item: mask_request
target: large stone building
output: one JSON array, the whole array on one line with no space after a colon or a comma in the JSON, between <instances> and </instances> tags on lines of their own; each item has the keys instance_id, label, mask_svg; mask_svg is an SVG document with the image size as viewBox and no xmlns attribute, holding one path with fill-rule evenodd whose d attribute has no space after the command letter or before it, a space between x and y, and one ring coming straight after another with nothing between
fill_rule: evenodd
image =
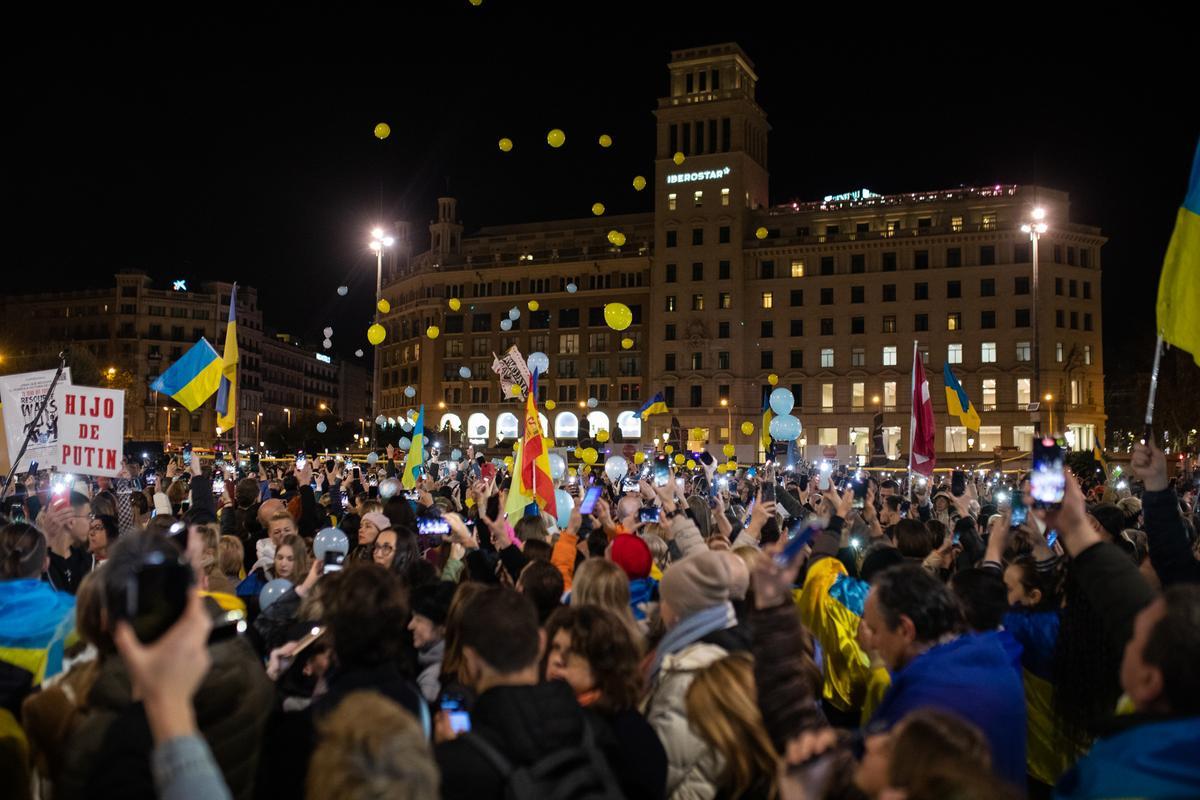
<instances>
[{"instance_id":1,"label":"large stone building","mask_svg":"<svg viewBox=\"0 0 1200 800\"><path fill-rule=\"evenodd\" d=\"M150 388L150 383L203 336L222 352L232 284L212 281L190 289L184 281L170 289L155 288L151 279L142 272L124 271L116 275L114 286L103 289L7 296L0 301L5 326L0 336L0 350L10 371L19 371L22 360L65 344L90 350L103 374L130 375L126 396L126 439L139 442L192 442L195 447L209 447L217 441L215 405L211 400L192 413ZM354 421L370 416L366 367L333 359L321 352L302 348L288 336L277 337L265 332L255 287L239 286L237 302L239 359L239 435L243 446L256 444L265 425L285 425L292 413L318 415L321 403L336 418Z\"/></svg>"},{"instance_id":2,"label":"large stone building","mask_svg":"<svg viewBox=\"0 0 1200 800\"><path fill-rule=\"evenodd\" d=\"M551 360L540 398L552 400L550 434L567 442L589 428L609 428L617 438L647 442L661 434L670 417L632 418L632 412L659 390L684 429L701 428L710 443L736 442L741 459L749 457L758 439L738 432L741 421L759 421L771 373L794 392L804 445L868 454L873 416L882 413L886 452L893 457L907 450L914 341L930 378L942 453L991 452L998 447L1028 449L1035 430L1064 430L1076 449L1089 449L1104 422L1099 228L1072 223L1069 195L1046 187L1005 185L883 195L864 189L811 202L769 203L766 113L755 103L756 73L740 47L729 44L672 53L669 95L659 100L653 213L488 227L466 237L453 198L440 198L427 252L399 258L383 290L392 306L381 356L381 410L395 416L422 402L439 428L448 422L477 443L513 437L521 409L500 394L491 359L515 343L523 354L542 350ZM948 362L982 416L980 430L968 431L946 413L942 369ZM634 325L620 334L605 326L603 306L617 300L633 309ZM1045 213L1035 273L1031 236L1022 229L1037 208ZM521 313L508 332L499 327L514 306ZM625 234L623 247L606 240L610 229ZM457 314L446 306L450 297L462 298ZM429 325L440 326L440 338L426 338Z\"/></svg>"}]
</instances>

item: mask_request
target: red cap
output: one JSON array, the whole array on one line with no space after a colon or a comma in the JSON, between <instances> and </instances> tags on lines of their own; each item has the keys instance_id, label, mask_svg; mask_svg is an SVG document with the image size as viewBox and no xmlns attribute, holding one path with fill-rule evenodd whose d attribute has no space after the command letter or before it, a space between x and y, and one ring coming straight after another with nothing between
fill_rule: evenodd
<instances>
[{"instance_id":1,"label":"red cap","mask_svg":"<svg viewBox=\"0 0 1200 800\"><path fill-rule=\"evenodd\" d=\"M653 562L651 551L646 543L638 536L631 534L620 534L612 541L610 555L611 560L623 569L631 581L649 576Z\"/></svg>"}]
</instances>

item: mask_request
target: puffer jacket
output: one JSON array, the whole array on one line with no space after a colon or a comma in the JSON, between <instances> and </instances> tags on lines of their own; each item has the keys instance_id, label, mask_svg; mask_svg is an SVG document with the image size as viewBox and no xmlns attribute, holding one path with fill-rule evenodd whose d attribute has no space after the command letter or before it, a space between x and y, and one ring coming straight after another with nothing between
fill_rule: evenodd
<instances>
[{"instance_id":1,"label":"puffer jacket","mask_svg":"<svg viewBox=\"0 0 1200 800\"><path fill-rule=\"evenodd\" d=\"M141 705L133 703L129 677L120 658L106 658L87 697L91 711L70 737L56 798L156 798L149 760L153 744ZM273 688L250 645L240 638L214 644L210 649L212 664L193 701L199 726L234 798L251 798L261 739L273 698Z\"/></svg>"},{"instance_id":2,"label":"puffer jacket","mask_svg":"<svg viewBox=\"0 0 1200 800\"><path fill-rule=\"evenodd\" d=\"M690 645L676 653L665 656L641 710L666 749L668 766L667 797L673 800L711 800L717 796L720 777L724 768L723 759L689 727L686 708L686 694L697 672L727 655L728 651L723 647L701 640Z\"/></svg>"}]
</instances>

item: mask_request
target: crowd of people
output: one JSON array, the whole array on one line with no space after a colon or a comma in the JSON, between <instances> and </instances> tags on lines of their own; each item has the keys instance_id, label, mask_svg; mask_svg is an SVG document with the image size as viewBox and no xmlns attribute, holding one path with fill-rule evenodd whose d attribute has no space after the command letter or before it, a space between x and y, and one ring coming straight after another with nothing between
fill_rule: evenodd
<instances>
[{"instance_id":1,"label":"crowd of people","mask_svg":"<svg viewBox=\"0 0 1200 800\"><path fill-rule=\"evenodd\" d=\"M8 493L0 539L0 783L12 798L533 798L727 799L836 798L1200 797L1200 571L1196 483L1169 477L1164 454L1151 443L1134 447L1127 490L1068 476L1063 502L1044 508L1032 502L1025 480L970 476L904 477L766 464L718 476L710 465L663 480L640 459L621 477L598 468L562 476L570 507L506 516L508 474L470 451L457 463L429 460L415 491L396 492L397 450L361 464L303 459L279 469L172 460L154 475L132 462L113 480L34 475ZM328 528L345 533L345 551L329 548Z\"/></svg>"}]
</instances>

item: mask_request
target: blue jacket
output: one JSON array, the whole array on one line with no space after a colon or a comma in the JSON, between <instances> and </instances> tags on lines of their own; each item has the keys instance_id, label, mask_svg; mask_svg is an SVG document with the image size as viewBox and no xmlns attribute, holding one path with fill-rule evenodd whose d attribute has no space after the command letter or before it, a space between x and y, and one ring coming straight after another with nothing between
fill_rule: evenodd
<instances>
[{"instance_id":1,"label":"blue jacket","mask_svg":"<svg viewBox=\"0 0 1200 800\"><path fill-rule=\"evenodd\" d=\"M1026 719L1024 690L1010 658L995 634L963 635L950 642L930 648L892 676L892 683L870 723L882 723L890 728L913 710L930 707L951 712L978 726L990 743L994 772L1017 787L1025 786L1026 764Z\"/></svg>"},{"instance_id":2,"label":"blue jacket","mask_svg":"<svg viewBox=\"0 0 1200 800\"><path fill-rule=\"evenodd\" d=\"M1102 798L1116 797L1169 798L1200 797L1200 763L1195 756L1200 749L1200 716L1136 724L1113 736L1096 740L1091 750L1064 775L1055 788L1055 798Z\"/></svg>"},{"instance_id":3,"label":"blue jacket","mask_svg":"<svg viewBox=\"0 0 1200 800\"><path fill-rule=\"evenodd\" d=\"M1032 673L1043 679L1050 680L1052 676L1054 655L1060 627L1060 615L1058 611L1031 611L1015 610L1006 614L1003 621L1004 630L1009 632L1023 648L1022 665Z\"/></svg>"},{"instance_id":4,"label":"blue jacket","mask_svg":"<svg viewBox=\"0 0 1200 800\"><path fill-rule=\"evenodd\" d=\"M646 619L646 614L642 606L655 600L657 596L658 584L653 578L648 577L630 581L631 608L636 620L640 621Z\"/></svg>"}]
</instances>

